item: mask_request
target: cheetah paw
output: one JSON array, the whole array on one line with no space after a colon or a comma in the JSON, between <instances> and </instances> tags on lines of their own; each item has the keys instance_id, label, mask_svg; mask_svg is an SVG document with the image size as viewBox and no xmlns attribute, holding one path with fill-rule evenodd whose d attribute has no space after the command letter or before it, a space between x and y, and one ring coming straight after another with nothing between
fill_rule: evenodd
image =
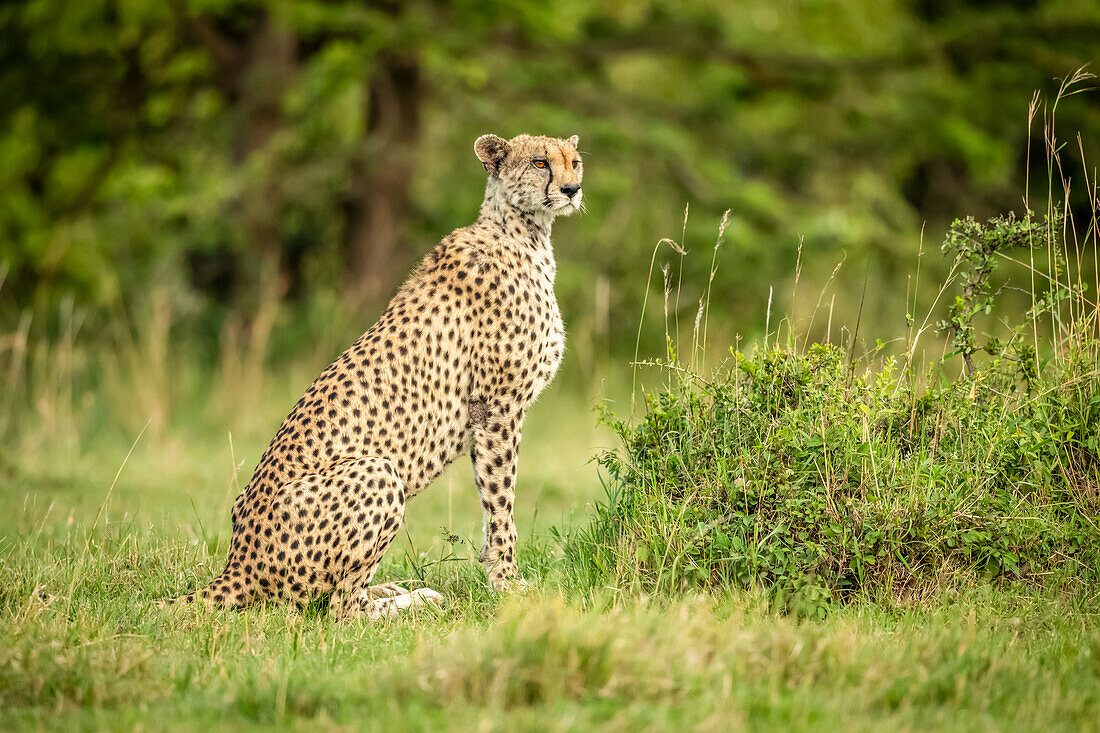
<instances>
[{"instance_id":1,"label":"cheetah paw","mask_svg":"<svg viewBox=\"0 0 1100 733\"><path fill-rule=\"evenodd\" d=\"M371 619L389 619L405 613L415 614L426 606L440 606L444 600L444 596L436 591L426 588L421 588L416 590L375 599L368 601L367 614Z\"/></svg>"},{"instance_id":2,"label":"cheetah paw","mask_svg":"<svg viewBox=\"0 0 1100 733\"><path fill-rule=\"evenodd\" d=\"M523 593L533 588L532 584L524 578L517 576L495 579L492 583L494 592L499 593Z\"/></svg>"},{"instance_id":3,"label":"cheetah paw","mask_svg":"<svg viewBox=\"0 0 1100 733\"><path fill-rule=\"evenodd\" d=\"M397 584L392 582L383 584L369 586L363 593L363 599L369 602L379 599L390 598L395 596L409 594L410 591L406 588Z\"/></svg>"}]
</instances>

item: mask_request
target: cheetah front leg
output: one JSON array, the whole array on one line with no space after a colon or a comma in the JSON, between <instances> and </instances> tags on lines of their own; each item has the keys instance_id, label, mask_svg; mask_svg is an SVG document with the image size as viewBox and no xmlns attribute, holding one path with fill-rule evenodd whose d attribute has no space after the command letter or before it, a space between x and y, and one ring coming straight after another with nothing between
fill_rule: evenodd
<instances>
[{"instance_id":1,"label":"cheetah front leg","mask_svg":"<svg viewBox=\"0 0 1100 733\"><path fill-rule=\"evenodd\" d=\"M513 514L515 484L518 462L518 450L521 434L523 411L517 408L507 409L501 406L490 408L482 423L473 426L473 441L471 456L477 486L483 510L485 531L485 542L479 559L486 569L490 581L495 590L500 591L523 583L518 574L515 553L517 535Z\"/></svg>"}]
</instances>

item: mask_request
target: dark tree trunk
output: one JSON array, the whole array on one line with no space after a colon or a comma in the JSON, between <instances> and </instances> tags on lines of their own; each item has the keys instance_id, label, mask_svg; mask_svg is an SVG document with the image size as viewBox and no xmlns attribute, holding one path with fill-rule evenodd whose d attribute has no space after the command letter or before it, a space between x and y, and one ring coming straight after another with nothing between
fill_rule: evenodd
<instances>
[{"instance_id":1,"label":"dark tree trunk","mask_svg":"<svg viewBox=\"0 0 1100 733\"><path fill-rule=\"evenodd\" d=\"M191 37L207 50L215 64L215 81L226 96L241 112L233 142L233 157L242 165L253 155L266 156L261 180L251 182L242 193L240 202L242 226L251 252L258 256L259 266L232 274L238 296L261 293L261 299L285 291L288 277L296 274L283 272L283 244L279 226L279 216L284 201L277 161L263 151L282 125L282 98L298 68L297 39L293 31L278 24L266 10L260 10L245 31L225 29L217 17L195 16L185 18L185 27ZM221 263L220 267L238 271L240 263L230 256L230 261Z\"/></svg>"},{"instance_id":2,"label":"dark tree trunk","mask_svg":"<svg viewBox=\"0 0 1100 733\"><path fill-rule=\"evenodd\" d=\"M351 163L351 186L346 204L345 255L348 268L348 293L354 297L377 302L388 296L394 289L397 270L407 263L402 249L403 221L413 169L413 159L420 132L419 109L423 91L420 66L416 57L389 55L381 58L371 78L367 101L367 127L365 137Z\"/></svg>"},{"instance_id":3,"label":"dark tree trunk","mask_svg":"<svg viewBox=\"0 0 1100 733\"><path fill-rule=\"evenodd\" d=\"M248 42L239 84L240 103L242 116L238 137L238 150L242 160L263 151L282 124L281 100L295 73L297 64L296 39L292 32L276 25L266 12ZM283 196L280 189L277 162L268 155L267 168L262 184L250 187L244 198L244 221L252 248L259 253L266 267L278 266L282 259L282 242L278 222Z\"/></svg>"}]
</instances>

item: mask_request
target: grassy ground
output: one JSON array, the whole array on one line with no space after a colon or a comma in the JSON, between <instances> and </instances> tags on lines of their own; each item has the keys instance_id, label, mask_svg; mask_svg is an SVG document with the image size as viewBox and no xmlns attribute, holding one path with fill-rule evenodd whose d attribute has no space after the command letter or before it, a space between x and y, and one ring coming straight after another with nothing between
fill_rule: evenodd
<instances>
[{"instance_id":1,"label":"grassy ground","mask_svg":"<svg viewBox=\"0 0 1100 733\"><path fill-rule=\"evenodd\" d=\"M553 388L533 411L525 438L518 509L526 573L536 587L522 596L495 598L474 561L480 520L467 466L461 462L410 507L407 535L395 542L382 572L385 579L422 579L450 597L442 612L383 624L331 622L320 607L261 606L242 613L153 608L155 598L192 588L219 571L228 538L228 507L297 387L290 378L249 410L236 410L220 432L209 427L216 417L172 418L157 432L111 428L23 440L4 469L0 518L0 729L222 729L246 727L529 730L760 727L881 729L973 728L1096 730L1100 716L1100 616L1078 599L1014 594L986 587L935 598L913 608L861 603L837 608L825 620L807 621L777 613L762 595L706 594L665 601L569 586L555 534L586 521L585 505L604 495L595 467L586 459L610 438L596 430L592 412L601 390L567 378ZM79 419L95 425L93 408Z\"/></svg>"}]
</instances>

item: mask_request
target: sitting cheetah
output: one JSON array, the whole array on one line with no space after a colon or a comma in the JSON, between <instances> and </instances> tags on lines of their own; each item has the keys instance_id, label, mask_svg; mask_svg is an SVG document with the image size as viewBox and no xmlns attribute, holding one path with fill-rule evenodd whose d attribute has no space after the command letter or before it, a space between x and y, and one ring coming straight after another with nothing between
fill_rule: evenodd
<instances>
[{"instance_id":1,"label":"sitting cheetah","mask_svg":"<svg viewBox=\"0 0 1100 733\"><path fill-rule=\"evenodd\" d=\"M430 252L391 301L380 319L314 381L283 423L232 509L233 534L225 571L204 588L173 600L240 608L262 599L304 601L331 592L330 612L339 617L380 617L442 598L427 588L410 594L398 585L370 586L379 562L403 522L406 502L427 487L460 452L469 450L485 519L485 543L480 557L495 590L517 581L513 508L519 441L527 408L556 373L564 348L563 324L553 290L556 268L550 238L552 220L580 209L583 166L577 151L578 138L560 139L522 135L509 140L487 134L476 139L474 151L490 176L477 222L453 232Z\"/></svg>"}]
</instances>

